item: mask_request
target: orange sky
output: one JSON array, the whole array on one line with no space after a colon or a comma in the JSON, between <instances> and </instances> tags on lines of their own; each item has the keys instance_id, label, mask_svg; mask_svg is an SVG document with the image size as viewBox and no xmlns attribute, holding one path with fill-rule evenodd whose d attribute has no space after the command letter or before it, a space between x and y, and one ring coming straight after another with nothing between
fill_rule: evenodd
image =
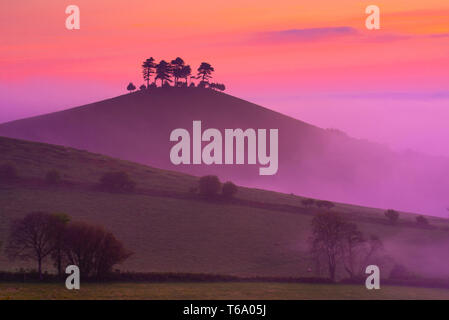
<instances>
[{"instance_id":1,"label":"orange sky","mask_svg":"<svg viewBox=\"0 0 449 320\"><path fill-rule=\"evenodd\" d=\"M127 83L132 80L137 86L142 83L140 68L141 62L150 56L160 59L172 60L179 55L195 69L203 61L210 62L216 68L215 79L227 85L229 93L273 107L282 112L294 115L319 125L344 125L325 121L326 107L315 115L297 107L297 102L285 102L286 97L308 94L393 92L412 93L449 92L449 2L445 0L383 0L367 1L345 0L288 1L284 0L195 1L175 0L160 2L145 0L114 1L110 0L27 0L27 1L0 1L0 88L1 100L0 121L59 109L123 93ZM365 29L365 7L373 3L381 8L381 30L369 31ZM68 31L65 27L65 7L71 4L79 5L81 13L81 30ZM350 123L343 128L350 131ZM365 137L364 132L354 132Z\"/></svg>"}]
</instances>

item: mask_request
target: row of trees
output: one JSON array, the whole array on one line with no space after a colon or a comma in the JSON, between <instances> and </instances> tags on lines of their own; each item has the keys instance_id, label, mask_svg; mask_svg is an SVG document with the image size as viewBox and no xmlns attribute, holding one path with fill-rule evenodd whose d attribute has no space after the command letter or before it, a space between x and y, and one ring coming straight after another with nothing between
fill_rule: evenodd
<instances>
[{"instance_id":1,"label":"row of trees","mask_svg":"<svg viewBox=\"0 0 449 320\"><path fill-rule=\"evenodd\" d=\"M126 260L132 253L124 248L121 242L111 233L101 227L80 222L70 222L70 217L65 214L53 214L45 212L33 212L28 214L23 218L13 222L5 250L9 258L36 262L40 279L42 279L43 263L49 258L61 277L66 265L75 265L79 267L81 275L88 277L102 278L111 272L113 266Z\"/></svg>"},{"instance_id":2,"label":"row of trees","mask_svg":"<svg viewBox=\"0 0 449 320\"><path fill-rule=\"evenodd\" d=\"M389 221L392 225L396 225L398 224L400 215L398 211L391 209L389 209L384 212L385 217L389 220ZM427 226L429 226L429 220L425 217L420 215L415 217L416 224L417 224L424 227Z\"/></svg>"},{"instance_id":3,"label":"row of trees","mask_svg":"<svg viewBox=\"0 0 449 320\"><path fill-rule=\"evenodd\" d=\"M222 184L217 176L212 175L208 175L200 178L198 184L198 188L193 189L194 192L198 191L200 195L207 199L215 199L221 193L222 197L226 199L230 199L234 197L238 190L237 186L232 182L229 181Z\"/></svg>"},{"instance_id":4,"label":"row of trees","mask_svg":"<svg viewBox=\"0 0 449 320\"><path fill-rule=\"evenodd\" d=\"M159 79L161 87L171 86L172 82L174 87L194 87L196 86L193 80L200 80L197 86L210 89L224 91L226 88L224 84L211 82L212 74L215 70L208 62L202 62L197 69L196 76L192 74L192 68L185 63L183 59L179 57L169 62L161 60L158 64L152 56L143 62L141 66L143 79L146 84L141 85L139 89L144 90L153 87L157 87L157 82ZM131 81L126 88L129 92L136 90L136 87Z\"/></svg>"}]
</instances>

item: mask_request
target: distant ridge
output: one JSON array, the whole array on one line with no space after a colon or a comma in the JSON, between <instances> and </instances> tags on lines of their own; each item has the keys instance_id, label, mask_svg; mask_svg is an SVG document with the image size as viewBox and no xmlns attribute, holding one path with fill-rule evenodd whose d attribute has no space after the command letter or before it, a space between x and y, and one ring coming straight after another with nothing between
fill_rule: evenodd
<instances>
[{"instance_id":1,"label":"distant ridge","mask_svg":"<svg viewBox=\"0 0 449 320\"><path fill-rule=\"evenodd\" d=\"M380 145L358 140L322 129L232 96L207 89L193 88L153 88L58 112L6 123L0 125L0 135L73 147L154 166L198 175L217 174L224 181L231 180L239 184L349 203L386 208L391 208L427 214L443 215L448 204L447 193L449 186L449 164L441 159L396 153ZM169 150L173 144L169 140L170 132L177 127L191 129L193 120L202 120L203 129L210 128L224 129L229 128L279 128L279 170L275 176L258 176L258 166L240 165L227 166L207 165L174 166L169 160Z\"/></svg>"}]
</instances>

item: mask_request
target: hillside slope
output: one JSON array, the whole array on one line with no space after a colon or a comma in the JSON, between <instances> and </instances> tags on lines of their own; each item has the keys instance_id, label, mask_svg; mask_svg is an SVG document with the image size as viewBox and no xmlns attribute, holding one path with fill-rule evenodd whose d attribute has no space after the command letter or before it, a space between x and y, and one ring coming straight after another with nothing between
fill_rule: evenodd
<instances>
[{"instance_id":1,"label":"hillside slope","mask_svg":"<svg viewBox=\"0 0 449 320\"><path fill-rule=\"evenodd\" d=\"M296 193L318 198L324 198L336 201L438 215L446 214L447 201L446 192L449 187L449 162L445 159L426 157L411 153L399 154L379 145L354 139L331 131L321 129L262 107L228 95L210 90L194 88L158 88L130 94L59 112L16 121L0 125L0 135L74 147L148 165L199 175L210 173L219 175L222 180L231 180L242 185L272 189L288 193ZM279 170L275 176L258 176L259 165L183 165L175 166L170 162L169 151L174 143L169 141L170 132L177 128L184 128L192 132L192 120L202 120L203 129L248 128L279 129Z\"/></svg>"},{"instance_id":2,"label":"hillside slope","mask_svg":"<svg viewBox=\"0 0 449 320\"><path fill-rule=\"evenodd\" d=\"M133 271L184 272L198 272L258 276L309 276L308 269L312 265L307 254L311 218L320 210L301 208L301 197L256 189L239 188L238 197L235 202L213 202L201 200L189 194L189 190L197 184L197 177L159 169L70 148L0 137L0 164L9 162L15 164L21 177L19 181L12 183L0 182L0 240L5 242L11 221L35 210L68 213L74 220L91 222L105 226L124 242L125 246L136 254L120 268ZM447 275L446 264L449 259L446 244L449 239L449 223L446 219L430 218L431 228L420 228L412 226L415 215L402 212L399 227L386 224L382 210L341 204L337 204L332 211L337 212L357 223L366 234L377 234L385 244L386 254L394 259L389 264L402 263L412 270L425 275ZM137 192L132 194L108 193L96 190L95 185L103 173L113 170L124 170L137 182ZM63 175L64 183L58 186L47 186L41 182L47 171L55 168ZM0 252L0 270L29 266L20 262L11 262ZM162 194L153 194L149 190L160 190ZM293 211L284 208L298 208Z\"/></svg>"}]
</instances>

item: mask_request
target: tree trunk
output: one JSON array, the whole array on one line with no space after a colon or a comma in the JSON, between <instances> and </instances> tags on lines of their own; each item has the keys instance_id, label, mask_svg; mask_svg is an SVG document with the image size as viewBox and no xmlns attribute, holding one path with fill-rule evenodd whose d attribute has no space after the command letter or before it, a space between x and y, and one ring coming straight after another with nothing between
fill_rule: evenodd
<instances>
[{"instance_id":1,"label":"tree trunk","mask_svg":"<svg viewBox=\"0 0 449 320\"><path fill-rule=\"evenodd\" d=\"M335 267L334 265L330 265L329 267L330 277L333 283L335 280Z\"/></svg>"},{"instance_id":2,"label":"tree trunk","mask_svg":"<svg viewBox=\"0 0 449 320\"><path fill-rule=\"evenodd\" d=\"M42 260L39 256L38 261L38 269L39 279L42 280L43 280L42 273Z\"/></svg>"}]
</instances>

